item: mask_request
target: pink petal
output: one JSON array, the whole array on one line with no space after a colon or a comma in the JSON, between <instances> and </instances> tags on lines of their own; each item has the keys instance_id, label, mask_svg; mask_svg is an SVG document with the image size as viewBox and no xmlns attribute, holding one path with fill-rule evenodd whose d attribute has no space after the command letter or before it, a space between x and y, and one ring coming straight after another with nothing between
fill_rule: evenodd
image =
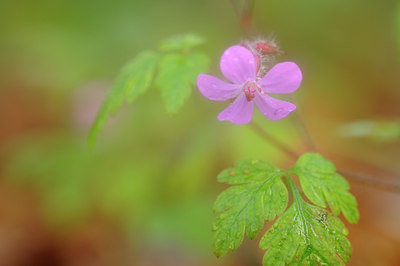
<instances>
[{"instance_id":1,"label":"pink petal","mask_svg":"<svg viewBox=\"0 0 400 266\"><path fill-rule=\"evenodd\" d=\"M262 79L257 82L266 93L278 93L276 94L290 93L298 89L302 80L302 74L300 69L295 63L291 62L284 62L275 65Z\"/></svg>"},{"instance_id":2,"label":"pink petal","mask_svg":"<svg viewBox=\"0 0 400 266\"><path fill-rule=\"evenodd\" d=\"M238 85L225 82L213 76L204 74L199 74L197 78L197 85L202 95L211 100L220 101L230 99L236 96L240 92L240 88Z\"/></svg>"},{"instance_id":3,"label":"pink petal","mask_svg":"<svg viewBox=\"0 0 400 266\"><path fill-rule=\"evenodd\" d=\"M255 79L256 75L256 64L254 56L252 52L242 46L231 46L224 52L221 58L220 63L220 67L221 71L225 77L234 83L243 83L250 79Z\"/></svg>"},{"instance_id":4,"label":"pink petal","mask_svg":"<svg viewBox=\"0 0 400 266\"><path fill-rule=\"evenodd\" d=\"M235 124L245 124L251 121L253 112L253 101L248 101L243 93L241 93L231 104L218 115L218 120L223 121L223 120L227 120Z\"/></svg>"},{"instance_id":5,"label":"pink petal","mask_svg":"<svg viewBox=\"0 0 400 266\"><path fill-rule=\"evenodd\" d=\"M257 94L255 97L255 103L258 108L264 116L271 120L279 120L287 116L288 114L296 109L295 105L289 102L284 101L273 98L265 94Z\"/></svg>"}]
</instances>

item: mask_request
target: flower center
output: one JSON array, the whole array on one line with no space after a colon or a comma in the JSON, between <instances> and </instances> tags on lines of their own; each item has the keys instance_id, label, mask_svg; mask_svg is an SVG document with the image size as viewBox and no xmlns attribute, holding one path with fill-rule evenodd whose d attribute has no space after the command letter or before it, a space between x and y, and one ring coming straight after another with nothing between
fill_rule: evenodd
<instances>
[{"instance_id":1,"label":"flower center","mask_svg":"<svg viewBox=\"0 0 400 266\"><path fill-rule=\"evenodd\" d=\"M247 101L249 101L249 102L254 99L255 95L255 94L258 90L259 93L261 93L261 89L256 83L252 81L249 81L245 83L242 89L245 94Z\"/></svg>"}]
</instances>

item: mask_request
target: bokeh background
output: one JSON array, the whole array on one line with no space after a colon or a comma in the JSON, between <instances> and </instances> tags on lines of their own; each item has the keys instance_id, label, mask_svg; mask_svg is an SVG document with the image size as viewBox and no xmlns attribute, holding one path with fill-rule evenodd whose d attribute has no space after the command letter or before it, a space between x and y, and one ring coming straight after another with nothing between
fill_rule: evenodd
<instances>
[{"instance_id":1,"label":"bokeh background","mask_svg":"<svg viewBox=\"0 0 400 266\"><path fill-rule=\"evenodd\" d=\"M181 33L196 33L207 40L199 49L211 57L211 73L219 76L219 57L225 48L240 41L243 35L231 1L145 0L97 1L1 0L0 8L0 265L67 265L260 265L263 252L257 248L258 241L245 240L240 249L218 260L212 254L212 205L216 196L227 187L216 182L216 175L238 159L245 157L265 159L281 167L290 167L294 161L263 140L248 127L218 122L215 115L228 104L208 101L194 88L192 95L177 115L167 115L158 91L154 88L131 105L125 105L117 115L109 120L93 150L87 149L86 138L91 124L100 105L122 65L143 50L155 48L162 39ZM302 68L304 80L295 97L299 112L318 149L341 169L368 175L379 181L400 184L400 137L398 124L400 115L400 7L398 1L350 0L303 0L256 0L253 11L254 37L273 35L288 55L279 57L278 61L294 61ZM400 195L349 180L354 194L358 200L361 216L359 225L348 225L354 252L349 265L400 265ZM258 113L255 118L264 128L299 152L308 151L303 131L294 115L278 122L269 122ZM357 120L382 122L384 126L372 137L348 137L355 132L365 132L365 126L343 129L343 125Z\"/></svg>"}]
</instances>

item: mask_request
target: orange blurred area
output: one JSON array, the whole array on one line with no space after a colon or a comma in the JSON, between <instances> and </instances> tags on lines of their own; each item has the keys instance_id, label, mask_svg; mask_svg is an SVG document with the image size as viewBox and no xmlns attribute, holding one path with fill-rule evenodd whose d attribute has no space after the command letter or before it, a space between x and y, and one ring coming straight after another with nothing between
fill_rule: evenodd
<instances>
[{"instance_id":1,"label":"orange blurred area","mask_svg":"<svg viewBox=\"0 0 400 266\"><path fill-rule=\"evenodd\" d=\"M241 158L255 158L267 160L279 167L288 168L295 162L247 127L220 122L215 118L227 103L208 102L195 88L177 115L167 114L157 88L152 88L132 104L125 104L119 112L108 121L93 150L88 149L86 140L89 129L101 104L121 66L141 51L157 48L159 41L176 34L195 33L207 40L199 49L211 57L211 74L219 75L219 57L228 46L239 42L243 38L239 20L230 1L160 1L95 1L5 0L0 11L0 128L0 265L8 266L173 265L261 265L263 253L258 247L258 240L246 239L238 250L218 260L212 253L212 206L215 199L227 186L216 182L217 174ZM278 61L294 61L302 68L304 80L294 96L299 116L292 115L280 121L267 121L259 112L254 119L266 130L300 154L310 150L305 131L309 133L319 152L335 163L338 169L364 175L376 182L400 186L400 133L396 136L400 121L400 5L396 0L378 1L369 0L339 1L256 1L252 10L253 38L272 34L282 49L289 54L278 57ZM359 224L348 226L354 254L347 265L400 265L400 193L388 191L364 182L357 182L349 176L351 191L357 199L361 216ZM343 127L355 121L384 121L382 127L369 134L357 125ZM385 121L394 122L395 129L388 130Z\"/></svg>"}]
</instances>

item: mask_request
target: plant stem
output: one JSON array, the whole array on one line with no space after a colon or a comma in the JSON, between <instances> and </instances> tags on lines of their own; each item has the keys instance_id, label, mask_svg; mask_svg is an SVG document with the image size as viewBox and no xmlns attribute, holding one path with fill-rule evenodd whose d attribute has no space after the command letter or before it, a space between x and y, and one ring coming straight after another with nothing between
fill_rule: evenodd
<instances>
[{"instance_id":1,"label":"plant stem","mask_svg":"<svg viewBox=\"0 0 400 266\"><path fill-rule=\"evenodd\" d=\"M238 18L240 27L243 31L244 35L249 36L252 23L252 15L254 3L255 0L244 0L242 5L239 7L238 3L237 5L237 0L231 0L232 5Z\"/></svg>"},{"instance_id":2,"label":"plant stem","mask_svg":"<svg viewBox=\"0 0 400 266\"><path fill-rule=\"evenodd\" d=\"M362 184L369 186L373 188L400 194L400 186L398 185L385 182L366 175L347 171L338 170L339 173L356 182ZM243 5L239 6L236 0L231 0L232 5L238 18L240 26L246 36L250 35L250 31L252 19L252 13L255 0L244 0ZM262 138L274 146L279 150L288 156L296 160L301 154L295 151L266 131L256 123L252 121L249 126ZM296 103L297 109L294 113L297 123L302 130L303 139L308 146L309 150L317 152L318 150L308 129L301 115L301 110L297 101L292 96L292 100Z\"/></svg>"},{"instance_id":3,"label":"plant stem","mask_svg":"<svg viewBox=\"0 0 400 266\"><path fill-rule=\"evenodd\" d=\"M302 130L303 134L303 138L307 145L311 151L317 151L317 149L312 137L304 121L299 113L299 111L295 111L294 113L293 111L295 118L296 116L299 125Z\"/></svg>"},{"instance_id":4,"label":"plant stem","mask_svg":"<svg viewBox=\"0 0 400 266\"><path fill-rule=\"evenodd\" d=\"M295 201L297 201L299 197L300 198L301 198L300 193L297 187L291 177L286 173L284 176L284 179L287 184L290 187L288 187L292 193L293 199Z\"/></svg>"},{"instance_id":5,"label":"plant stem","mask_svg":"<svg viewBox=\"0 0 400 266\"><path fill-rule=\"evenodd\" d=\"M342 170L338 170L337 172L342 175L360 184L366 185L373 188L378 189L389 192L396 193L400 194L400 185L390 183L379 180L370 176L368 176L364 174L351 172Z\"/></svg>"},{"instance_id":6,"label":"plant stem","mask_svg":"<svg viewBox=\"0 0 400 266\"><path fill-rule=\"evenodd\" d=\"M400 194L400 186L396 184L389 183L364 174L351 172L352 171L346 171L338 170L338 174L339 173L349 179L361 184L377 189L389 192ZM266 141L273 145L279 150L288 156L296 160L301 154L295 151L266 131L254 121L252 121L249 125L255 132L257 134Z\"/></svg>"},{"instance_id":7,"label":"plant stem","mask_svg":"<svg viewBox=\"0 0 400 266\"><path fill-rule=\"evenodd\" d=\"M251 121L249 125L259 136L276 147L276 148L290 157L297 159L300 155L300 154L290 148L285 144L276 138L271 134L270 134L259 126L256 122L252 121Z\"/></svg>"},{"instance_id":8,"label":"plant stem","mask_svg":"<svg viewBox=\"0 0 400 266\"><path fill-rule=\"evenodd\" d=\"M293 112L294 116L295 120L296 118L297 123L302 130L302 134L304 142L307 144L308 148L312 151L317 151L317 148L314 142L310 132L308 129L308 128L302 117L302 112L301 107L298 102L293 96L289 96L295 104L296 106L296 110Z\"/></svg>"}]
</instances>

